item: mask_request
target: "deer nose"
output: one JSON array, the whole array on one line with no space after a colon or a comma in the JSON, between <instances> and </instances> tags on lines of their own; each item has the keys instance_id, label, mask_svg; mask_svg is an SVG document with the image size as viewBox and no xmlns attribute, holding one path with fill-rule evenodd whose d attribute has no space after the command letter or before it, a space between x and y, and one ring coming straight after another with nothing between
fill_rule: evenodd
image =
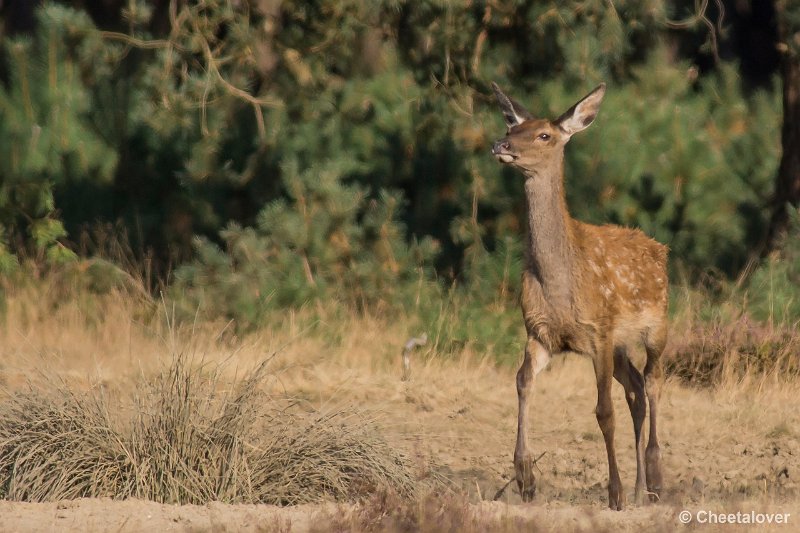
<instances>
[{"instance_id":1,"label":"deer nose","mask_svg":"<svg viewBox=\"0 0 800 533\"><path fill-rule=\"evenodd\" d=\"M510 144L507 140L503 139L494 143L492 150L492 153L496 155L510 150Z\"/></svg>"}]
</instances>

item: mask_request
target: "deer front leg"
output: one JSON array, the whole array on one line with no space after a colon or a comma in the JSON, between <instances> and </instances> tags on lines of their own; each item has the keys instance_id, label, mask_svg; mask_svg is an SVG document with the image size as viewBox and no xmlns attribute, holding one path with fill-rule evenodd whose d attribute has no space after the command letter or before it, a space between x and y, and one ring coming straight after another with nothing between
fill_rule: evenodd
<instances>
[{"instance_id":1,"label":"deer front leg","mask_svg":"<svg viewBox=\"0 0 800 533\"><path fill-rule=\"evenodd\" d=\"M598 395L596 410L596 417L604 438L607 452L609 471L609 482L608 486L609 500L609 507L613 510L622 510L624 503L624 497L616 459L614 439L615 427L615 419L611 393L613 370L613 356L612 349L605 343L601 343L600 349L597 350L593 360L597 383Z\"/></svg>"},{"instance_id":2,"label":"deer front leg","mask_svg":"<svg viewBox=\"0 0 800 533\"><path fill-rule=\"evenodd\" d=\"M522 500L528 503L534 498L535 490L534 459L528 443L528 398L536 375L547 366L551 358L551 354L540 342L533 338L529 338L527 343L523 362L517 374L516 380L519 404L517 440L514 455L514 463L517 483Z\"/></svg>"}]
</instances>

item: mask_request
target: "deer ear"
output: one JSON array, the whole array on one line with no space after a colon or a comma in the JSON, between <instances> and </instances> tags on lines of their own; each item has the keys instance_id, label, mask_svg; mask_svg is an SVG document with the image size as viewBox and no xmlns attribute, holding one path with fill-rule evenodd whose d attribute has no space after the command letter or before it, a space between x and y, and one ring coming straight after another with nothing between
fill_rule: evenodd
<instances>
[{"instance_id":1,"label":"deer ear","mask_svg":"<svg viewBox=\"0 0 800 533\"><path fill-rule=\"evenodd\" d=\"M509 129L526 121L534 117L519 103L505 94L496 83L492 82L492 87L504 116L506 124Z\"/></svg>"},{"instance_id":2,"label":"deer ear","mask_svg":"<svg viewBox=\"0 0 800 533\"><path fill-rule=\"evenodd\" d=\"M606 86L604 82L601 84L557 119L556 123L566 134L570 136L588 127L594 120L599 110L600 104L603 98Z\"/></svg>"}]
</instances>

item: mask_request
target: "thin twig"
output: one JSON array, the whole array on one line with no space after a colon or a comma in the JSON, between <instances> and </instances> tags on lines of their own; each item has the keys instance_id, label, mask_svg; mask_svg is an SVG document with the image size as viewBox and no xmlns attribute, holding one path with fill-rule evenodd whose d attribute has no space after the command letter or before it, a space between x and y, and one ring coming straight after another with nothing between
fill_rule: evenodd
<instances>
[{"instance_id":1,"label":"thin twig","mask_svg":"<svg viewBox=\"0 0 800 533\"><path fill-rule=\"evenodd\" d=\"M137 38L120 32L104 31L100 31L99 34L103 39L121 41L136 48L147 49L155 49L172 47L177 48L182 51L185 51L186 49L170 40L157 39L155 40L149 40Z\"/></svg>"},{"instance_id":2,"label":"thin twig","mask_svg":"<svg viewBox=\"0 0 800 533\"><path fill-rule=\"evenodd\" d=\"M673 21L668 19L664 20L667 27L677 29L686 29L691 28L700 23L704 24L709 30L709 38L711 42L711 48L715 63L720 63L717 34L722 32L722 26L725 14L725 9L721 0L714 0L719 12L716 25L706 16L709 0L695 0L695 14L681 21Z\"/></svg>"},{"instance_id":3,"label":"thin twig","mask_svg":"<svg viewBox=\"0 0 800 533\"><path fill-rule=\"evenodd\" d=\"M504 484L496 493L492 501L498 501L504 494L507 488L512 482L517 479L513 476L509 481ZM548 452L544 451L537 458L533 460L533 464L541 474L541 470L538 467L537 462Z\"/></svg>"}]
</instances>

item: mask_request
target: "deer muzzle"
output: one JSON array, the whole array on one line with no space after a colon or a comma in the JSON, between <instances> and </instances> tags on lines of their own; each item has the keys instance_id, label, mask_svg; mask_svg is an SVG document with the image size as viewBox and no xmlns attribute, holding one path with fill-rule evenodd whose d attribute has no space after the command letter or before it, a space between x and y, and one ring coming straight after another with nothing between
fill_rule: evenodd
<instances>
[{"instance_id":1,"label":"deer muzzle","mask_svg":"<svg viewBox=\"0 0 800 533\"><path fill-rule=\"evenodd\" d=\"M507 139L502 139L496 142L495 142L492 148L492 154L500 161L504 163L510 163L516 159L517 155L512 152L510 144Z\"/></svg>"}]
</instances>

